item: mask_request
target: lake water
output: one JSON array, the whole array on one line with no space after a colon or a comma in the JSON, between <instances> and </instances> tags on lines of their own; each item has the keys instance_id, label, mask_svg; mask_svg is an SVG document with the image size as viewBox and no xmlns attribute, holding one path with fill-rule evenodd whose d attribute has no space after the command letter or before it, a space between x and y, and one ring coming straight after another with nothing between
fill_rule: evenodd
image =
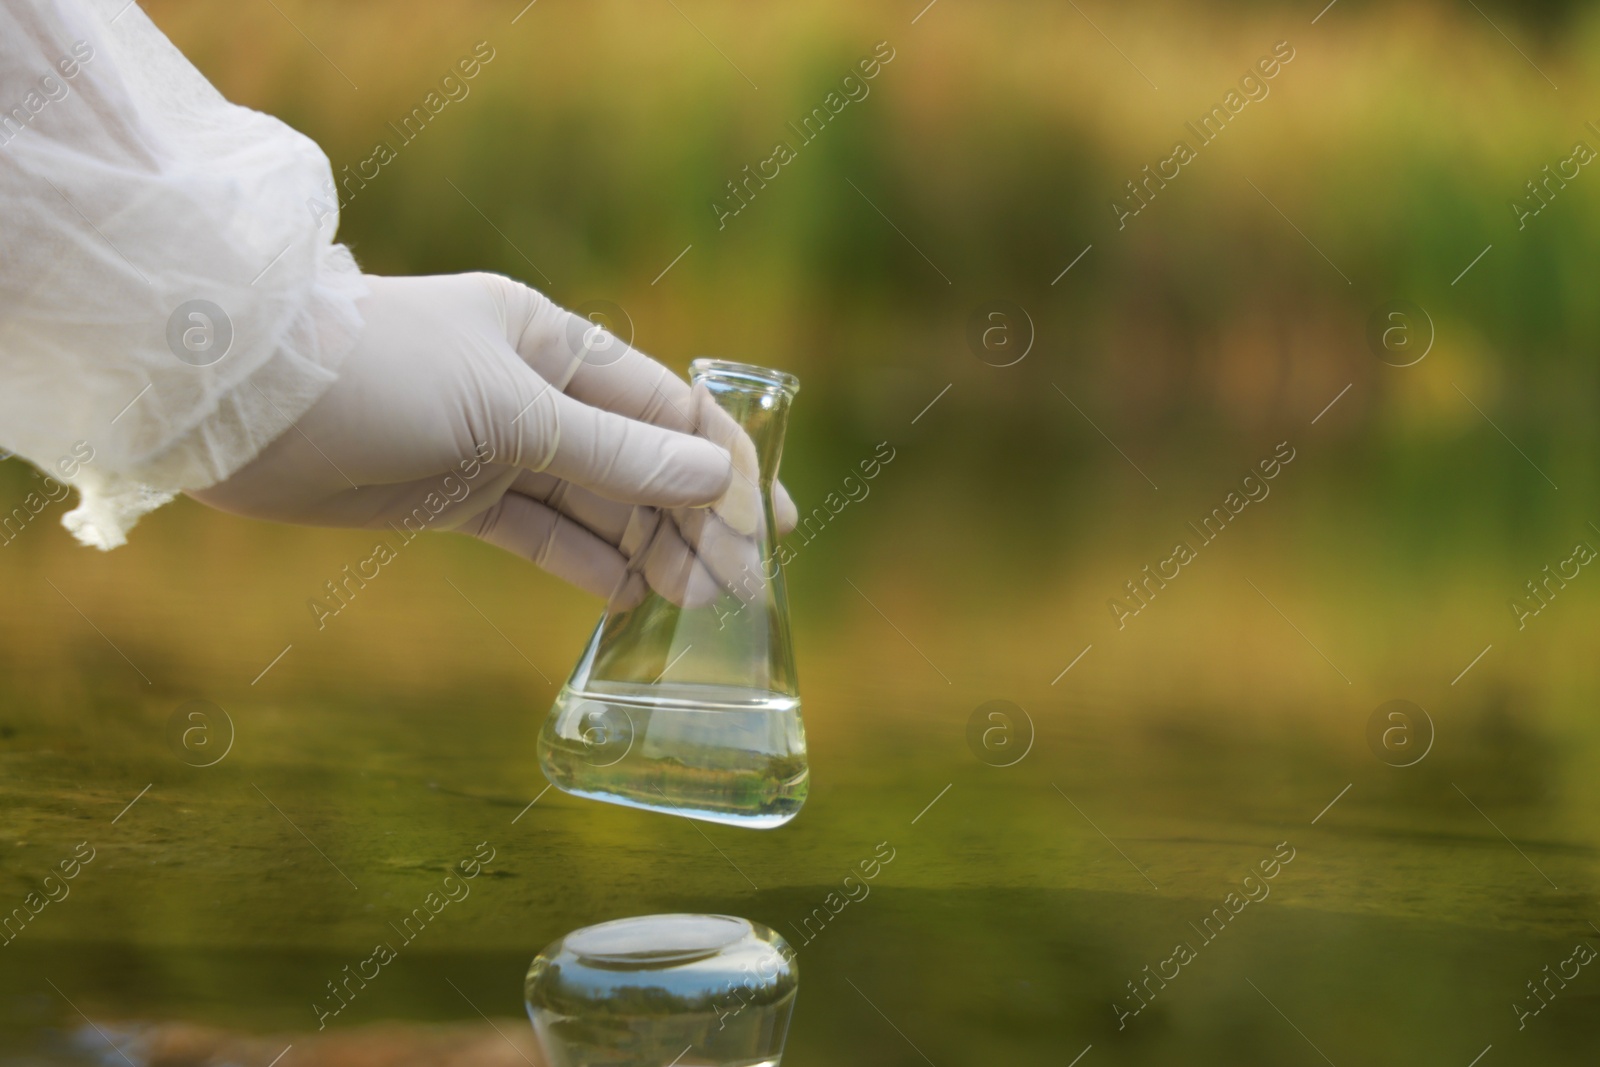
<instances>
[{"instance_id":1,"label":"lake water","mask_svg":"<svg viewBox=\"0 0 1600 1067\"><path fill-rule=\"evenodd\" d=\"M521 977L536 950L570 929L622 915L689 910L741 914L778 928L799 952L802 986L785 1063L808 1064L1112 1063L1461 1064L1493 1046L1484 1062L1593 1063L1600 998L1600 968L1571 964L1576 943L1595 943L1593 815L1546 785L1573 756L1491 714L1468 722L1414 768L1395 768L1291 725L1245 730L1213 709L1136 714L1092 687L1023 703L1039 727L1031 750L1013 767L988 766L972 754L946 688L930 670L918 693L826 678L810 688L814 793L799 819L764 834L586 802L543 788L533 746L544 713L513 699L266 702L232 709L239 739L215 767L187 767L111 698L11 716L4 780L6 889L15 906L83 841L94 856L0 953L5 1064L122 1062L109 1040L138 1063L207 1063L206 1052L144 1060L150 1025L199 1024L310 1063L348 1062L326 1034L359 1034L378 1047L408 1026L470 1048L485 1016L522 1044ZM345 1000L327 986L367 961L381 942L396 956ZM1560 971L1579 972L1537 1001L1527 985Z\"/></svg>"},{"instance_id":2,"label":"lake water","mask_svg":"<svg viewBox=\"0 0 1600 1067\"><path fill-rule=\"evenodd\" d=\"M303 605L370 537L243 524L184 503L152 516L117 554L80 553L49 529L5 549L13 606L0 625L0 916L12 915L0 953L0 1065L269 1066L369 1064L537 1062L521 982L534 954L567 931L624 916L676 912L736 914L775 928L797 949L801 980L785 1064L1242 1064L1591 1064L1600 1041L1600 970L1577 946L1600 946L1600 726L1592 648L1600 601L1578 580L1522 631L1504 605L1544 549L1513 545L1479 556L1385 540L1383 515L1286 495L1234 540L1219 540L1121 629L1104 602L1161 540L1172 516L1104 511L1105 541L1085 533L1070 554L997 528L1004 554L918 519L919 494L859 517L868 536L829 532L790 571L810 778L806 806L786 825L761 832L583 800L549 787L539 771L536 740L599 607L497 552L456 538L424 539L320 631Z\"/></svg>"}]
</instances>

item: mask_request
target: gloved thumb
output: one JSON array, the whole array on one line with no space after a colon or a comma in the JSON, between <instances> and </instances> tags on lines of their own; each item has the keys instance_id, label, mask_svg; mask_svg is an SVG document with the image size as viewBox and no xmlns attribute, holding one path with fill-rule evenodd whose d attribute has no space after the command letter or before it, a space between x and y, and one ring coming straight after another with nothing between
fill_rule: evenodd
<instances>
[{"instance_id":1,"label":"gloved thumb","mask_svg":"<svg viewBox=\"0 0 1600 1067\"><path fill-rule=\"evenodd\" d=\"M511 425L503 427L511 449L505 461L531 471L543 471L621 503L665 507L704 507L716 502L727 491L734 472L729 452L708 440L584 404L553 387L531 371L524 372L529 394L510 416Z\"/></svg>"}]
</instances>

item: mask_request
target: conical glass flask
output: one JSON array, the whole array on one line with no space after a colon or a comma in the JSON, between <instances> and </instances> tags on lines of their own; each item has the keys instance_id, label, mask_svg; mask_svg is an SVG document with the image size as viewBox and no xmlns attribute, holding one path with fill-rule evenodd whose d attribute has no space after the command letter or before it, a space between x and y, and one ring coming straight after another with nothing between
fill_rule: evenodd
<instances>
[{"instance_id":1,"label":"conical glass flask","mask_svg":"<svg viewBox=\"0 0 1600 1067\"><path fill-rule=\"evenodd\" d=\"M714 508L662 511L644 549L637 552L569 680L559 693L538 741L541 768L551 783L573 795L749 828L772 828L790 820L805 802L809 776L780 553L774 533L773 497L789 407L800 383L790 374L750 365L703 359L691 364L697 430L731 452L736 472L728 494Z\"/></svg>"}]
</instances>

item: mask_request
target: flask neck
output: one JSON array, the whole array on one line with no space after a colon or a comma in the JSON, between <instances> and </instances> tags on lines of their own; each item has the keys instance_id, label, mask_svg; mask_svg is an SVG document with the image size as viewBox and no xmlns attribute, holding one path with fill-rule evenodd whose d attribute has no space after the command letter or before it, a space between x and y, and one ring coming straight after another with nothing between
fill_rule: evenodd
<instances>
[{"instance_id":1,"label":"flask neck","mask_svg":"<svg viewBox=\"0 0 1600 1067\"><path fill-rule=\"evenodd\" d=\"M719 407L735 420L751 439L756 451L760 480L763 491L769 490L777 476L790 407L798 386L798 380L787 373L757 366L701 358L691 364L692 381L706 387Z\"/></svg>"}]
</instances>

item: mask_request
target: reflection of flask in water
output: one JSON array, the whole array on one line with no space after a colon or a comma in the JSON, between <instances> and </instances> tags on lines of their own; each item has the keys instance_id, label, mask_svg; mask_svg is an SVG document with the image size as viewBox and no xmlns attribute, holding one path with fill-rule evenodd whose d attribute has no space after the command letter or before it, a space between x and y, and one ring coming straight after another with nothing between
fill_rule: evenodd
<instances>
[{"instance_id":1,"label":"reflection of flask in water","mask_svg":"<svg viewBox=\"0 0 1600 1067\"><path fill-rule=\"evenodd\" d=\"M690 368L695 386L693 420L698 431L729 450L735 460L731 490L714 508L663 511L644 548L631 554L631 563L577 666L560 692L539 739L540 765L551 783L574 795L752 828L771 828L791 820L805 800L809 777L781 562L774 532L773 493L790 403L799 383L789 374L742 364L697 359Z\"/></svg>"},{"instance_id":2,"label":"reflection of flask in water","mask_svg":"<svg viewBox=\"0 0 1600 1067\"><path fill-rule=\"evenodd\" d=\"M544 1051L555 1067L775 1067L780 1061L799 982L794 952L777 932L741 918L709 915L662 915L618 920L572 932L544 949L533 961L525 982L526 1007Z\"/></svg>"}]
</instances>

